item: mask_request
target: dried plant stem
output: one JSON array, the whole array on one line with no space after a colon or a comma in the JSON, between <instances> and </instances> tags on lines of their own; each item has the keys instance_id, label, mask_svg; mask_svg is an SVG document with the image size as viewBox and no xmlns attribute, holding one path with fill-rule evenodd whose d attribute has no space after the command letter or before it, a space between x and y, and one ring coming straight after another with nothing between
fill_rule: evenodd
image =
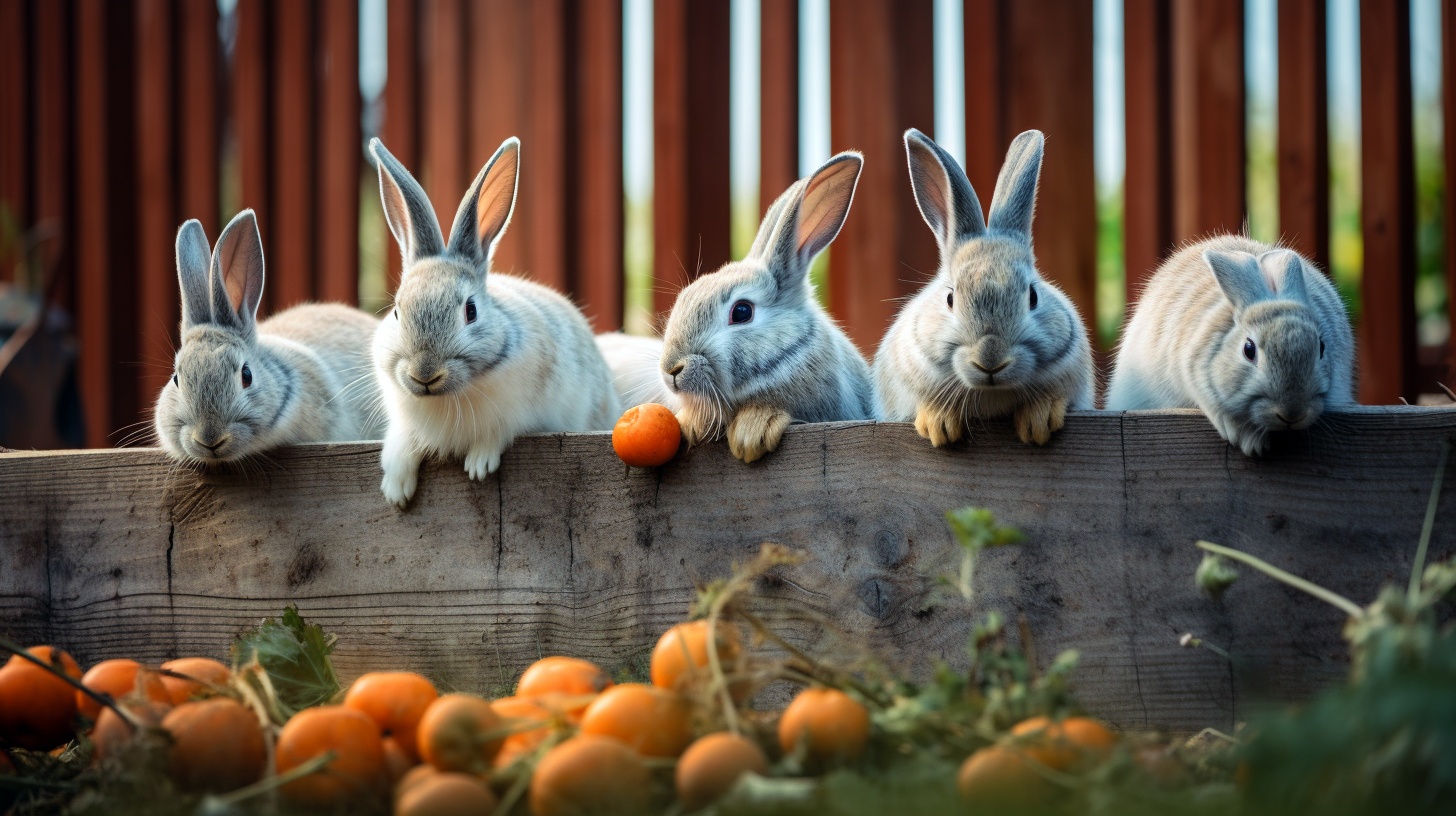
<instances>
[{"instance_id":1,"label":"dried plant stem","mask_svg":"<svg viewBox=\"0 0 1456 816\"><path fill-rule=\"evenodd\" d=\"M1444 440L1441 447L1439 458L1416 555L1412 568L1408 586L1408 597L1413 603L1419 591L1430 539L1432 532L1450 447L1450 440Z\"/></svg>"},{"instance_id":2,"label":"dried plant stem","mask_svg":"<svg viewBox=\"0 0 1456 816\"><path fill-rule=\"evenodd\" d=\"M144 730L148 726L119 704L110 695L93 691L80 682L42 660L30 654L25 650L7 639L0 637L0 649L38 666L55 676L104 707L111 709L133 730Z\"/></svg>"},{"instance_id":3,"label":"dried plant stem","mask_svg":"<svg viewBox=\"0 0 1456 816\"><path fill-rule=\"evenodd\" d=\"M1352 617L1358 618L1364 616L1364 609L1346 597L1276 567L1256 557L1238 550L1200 540L1195 545L1206 551L1215 553L1246 564L1281 582L1305 592L1342 610Z\"/></svg>"},{"instance_id":4,"label":"dried plant stem","mask_svg":"<svg viewBox=\"0 0 1456 816\"><path fill-rule=\"evenodd\" d=\"M320 771L337 757L337 753L330 750L305 762L283 773L278 774L250 785L220 796L210 796L209 800L214 804L223 806L236 804L251 798L268 793L291 782Z\"/></svg>"}]
</instances>

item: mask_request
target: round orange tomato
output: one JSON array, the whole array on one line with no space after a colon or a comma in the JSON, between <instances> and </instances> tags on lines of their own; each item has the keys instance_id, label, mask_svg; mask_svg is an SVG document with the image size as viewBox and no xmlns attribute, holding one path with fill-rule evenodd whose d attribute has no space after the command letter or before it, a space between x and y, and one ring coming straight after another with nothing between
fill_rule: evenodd
<instances>
[{"instance_id":1,"label":"round orange tomato","mask_svg":"<svg viewBox=\"0 0 1456 816\"><path fill-rule=\"evenodd\" d=\"M319 771L290 782L280 788L280 792L289 803L300 808L321 810L334 809L351 802L366 802L381 797L387 788L387 769L378 725L364 713L339 705L306 709L289 720L280 731L275 749L276 769L281 774L330 751L334 752L335 758Z\"/></svg>"},{"instance_id":2,"label":"round orange tomato","mask_svg":"<svg viewBox=\"0 0 1456 816\"><path fill-rule=\"evenodd\" d=\"M540 697L524 697L520 696L497 699L491 703L492 708L501 719L503 727L512 731L505 739L493 763L496 768L503 768L532 753L545 741L554 728L564 725L569 719L566 712L552 702L556 695L544 695Z\"/></svg>"},{"instance_id":3,"label":"round orange tomato","mask_svg":"<svg viewBox=\"0 0 1456 816\"><path fill-rule=\"evenodd\" d=\"M714 802L730 790L742 775L749 772L766 775L768 771L768 762L761 748L749 738L726 732L708 734L694 742L681 756L675 770L675 785L678 796L689 810L698 810Z\"/></svg>"},{"instance_id":4,"label":"round orange tomato","mask_svg":"<svg viewBox=\"0 0 1456 816\"><path fill-rule=\"evenodd\" d=\"M686 700L676 694L650 685L630 683L615 686L602 693L587 709L580 724L581 734L613 737L646 756L673 757L681 753L692 740L691 709Z\"/></svg>"},{"instance_id":5,"label":"round orange tomato","mask_svg":"<svg viewBox=\"0 0 1456 816\"><path fill-rule=\"evenodd\" d=\"M611 678L605 671L589 661L569 657L553 656L536 661L524 671L517 685L516 697L532 697L550 694L575 695L594 695L613 685Z\"/></svg>"},{"instance_id":6,"label":"round orange tomato","mask_svg":"<svg viewBox=\"0 0 1456 816\"><path fill-rule=\"evenodd\" d=\"M1084 717L1070 717L1060 722L1055 722L1042 715L1022 721L1011 729L1013 740L1011 747L1055 770L1066 771L1105 758L1116 744L1116 736L1098 721Z\"/></svg>"},{"instance_id":7,"label":"round orange tomato","mask_svg":"<svg viewBox=\"0 0 1456 816\"><path fill-rule=\"evenodd\" d=\"M418 780L398 797L394 812L395 816L484 816L491 813L497 806L497 798L488 786L479 778L456 772L441 772Z\"/></svg>"},{"instance_id":8,"label":"round orange tomato","mask_svg":"<svg viewBox=\"0 0 1456 816\"><path fill-rule=\"evenodd\" d=\"M1033 767L1034 760L1014 747L998 745L978 750L965 760L958 773L957 786L962 798L977 808L983 808L988 811L1011 808L1024 809L1044 804L1056 794L1055 786Z\"/></svg>"},{"instance_id":9,"label":"round orange tomato","mask_svg":"<svg viewBox=\"0 0 1456 816\"><path fill-rule=\"evenodd\" d=\"M102 708L90 736L93 744L93 759L98 763L105 761L108 757L120 755L132 742L136 736L136 730L111 708ZM143 699L131 703L119 704L145 726L158 727L171 708L169 704Z\"/></svg>"},{"instance_id":10,"label":"round orange tomato","mask_svg":"<svg viewBox=\"0 0 1456 816\"><path fill-rule=\"evenodd\" d=\"M816 762L833 762L854 761L862 754L869 740L870 718L865 706L842 691L829 688L807 688L800 692L785 709L779 721L778 733L781 749L789 755L802 747L808 760Z\"/></svg>"},{"instance_id":11,"label":"round orange tomato","mask_svg":"<svg viewBox=\"0 0 1456 816\"><path fill-rule=\"evenodd\" d=\"M81 679L83 685L95 692L107 694L116 700L122 700L134 694L139 694L150 700L171 704L173 698L159 675L134 660L122 659L101 661L85 673ZM101 704L89 696L76 690L77 707L81 715L93 721L100 714Z\"/></svg>"},{"instance_id":12,"label":"round orange tomato","mask_svg":"<svg viewBox=\"0 0 1456 816\"><path fill-rule=\"evenodd\" d=\"M73 734L77 705L75 689L53 673L18 656L11 656L0 672L0 742L25 749L42 751L48 750L69 740ZM68 676L79 680L82 675L76 662L69 654L48 646L37 646L27 650L29 654Z\"/></svg>"},{"instance_id":13,"label":"round orange tomato","mask_svg":"<svg viewBox=\"0 0 1456 816\"><path fill-rule=\"evenodd\" d=\"M503 723L488 701L472 695L453 693L440 697L427 708L418 725L417 745L421 758L442 771L457 771L479 775L490 770L505 738Z\"/></svg>"},{"instance_id":14,"label":"round orange tomato","mask_svg":"<svg viewBox=\"0 0 1456 816\"><path fill-rule=\"evenodd\" d=\"M615 739L584 734L569 739L551 749L536 766L531 779L529 802L532 816L579 816L583 814L599 814L603 816L629 816L648 812L651 801L651 776L639 755Z\"/></svg>"},{"instance_id":15,"label":"round orange tomato","mask_svg":"<svg viewBox=\"0 0 1456 816\"><path fill-rule=\"evenodd\" d=\"M702 682L709 674L709 621L704 619L677 624L662 635L651 654L650 671L653 684L664 689L679 691L695 683ZM741 647L737 627L719 620L713 634L718 658L725 673L735 671Z\"/></svg>"},{"instance_id":16,"label":"round orange tomato","mask_svg":"<svg viewBox=\"0 0 1456 816\"><path fill-rule=\"evenodd\" d=\"M170 776L179 789L191 792L225 793L258 781L266 768L267 751L263 729L258 717L252 710L230 698L215 697L181 704L163 718L160 726L171 735L172 743L169 755Z\"/></svg>"},{"instance_id":17,"label":"round orange tomato","mask_svg":"<svg viewBox=\"0 0 1456 816\"><path fill-rule=\"evenodd\" d=\"M173 705L179 705L188 701L196 694L211 686L225 686L231 677L230 669L219 661L202 657L190 657L169 661L161 665L162 669L180 674L187 677L174 677L163 674L159 677L168 690Z\"/></svg>"},{"instance_id":18,"label":"round orange tomato","mask_svg":"<svg viewBox=\"0 0 1456 816\"><path fill-rule=\"evenodd\" d=\"M629 466L640 467L654 467L662 465L671 460L679 448L681 437L681 430L678 420L668 408L655 403L647 403L628 409L614 426L612 437L613 448L619 457Z\"/></svg>"},{"instance_id":19,"label":"round orange tomato","mask_svg":"<svg viewBox=\"0 0 1456 816\"><path fill-rule=\"evenodd\" d=\"M347 707L360 711L371 717L379 726L383 736L393 738L404 753L412 759L418 760L416 741L418 725L424 713L439 695L432 683L421 675L409 672L374 672L364 674L350 686L343 703Z\"/></svg>"}]
</instances>

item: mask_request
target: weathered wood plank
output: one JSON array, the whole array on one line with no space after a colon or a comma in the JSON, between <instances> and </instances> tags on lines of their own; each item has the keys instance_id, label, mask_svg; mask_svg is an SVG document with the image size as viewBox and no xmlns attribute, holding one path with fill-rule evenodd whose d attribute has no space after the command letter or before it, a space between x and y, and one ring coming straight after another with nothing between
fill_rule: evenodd
<instances>
[{"instance_id":1,"label":"weathered wood plank","mask_svg":"<svg viewBox=\"0 0 1456 816\"><path fill-rule=\"evenodd\" d=\"M723 574L766 539L805 549L814 559L758 587L772 618L796 644L865 648L923 675L936 657L962 665L969 626L989 609L1028 617L1043 662L1065 647L1083 651L1077 689L1090 709L1120 725L1183 729L1230 725L1257 699L1298 697L1344 672L1338 612L1260 577L1247 574L1219 603L1200 596L1193 586L1197 537L1236 545L1357 599L1408 571L1440 442L1456 430L1456 410L1401 408L1342 414L1313 432L1280 439L1260 461L1231 452L1196 413L1077 413L1047 449L1026 448L1000 422L948 451L932 449L904 425L853 423L795 426L773 457L745 468L720 443L699 448L659 471L626 470L612 453L606 434L540 436L518 440L497 476L471 484L455 462L427 466L414 507L399 514L377 496L377 445L308 446L281 452L261 475L177 472L155 451L0 454L0 629L25 641L56 641L87 662L125 654L153 661L188 653L223 654L232 635L290 602L341 636L338 665L346 677L380 666L408 666L456 689L501 689L538 654L566 651L618 667L643 656L660 632L685 613L694 585ZM975 605L947 601L920 612L936 575L949 570L955 551L943 524L945 508L984 505L1029 534L1026 544L989 553L978 570ZM1440 505L1431 558L1456 554L1456 496L1449 490ZM1239 658L1233 666L1176 644L1187 630L1226 646Z\"/></svg>"}]
</instances>

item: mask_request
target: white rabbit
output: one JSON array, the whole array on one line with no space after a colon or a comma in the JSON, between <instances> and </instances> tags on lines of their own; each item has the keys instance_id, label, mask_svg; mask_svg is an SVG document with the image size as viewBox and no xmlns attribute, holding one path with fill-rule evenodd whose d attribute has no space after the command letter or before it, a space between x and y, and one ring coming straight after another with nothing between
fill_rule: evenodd
<instances>
[{"instance_id":1,"label":"white rabbit","mask_svg":"<svg viewBox=\"0 0 1456 816\"><path fill-rule=\"evenodd\" d=\"M379 321L362 311L338 304L310 304L293 307L259 324L255 317L264 287L264 256L254 211L244 209L225 227L210 257L204 229L196 219L183 223L176 237L176 258L181 294L182 340L172 379L163 387L155 405L154 422L159 444L174 460L210 464L241 459L284 445L307 442L377 439L384 433L378 390L370 374L369 342Z\"/></svg>"},{"instance_id":2,"label":"white rabbit","mask_svg":"<svg viewBox=\"0 0 1456 816\"><path fill-rule=\"evenodd\" d=\"M997 182L988 221L963 170L947 152L917 129L905 133L911 183L920 211L938 240L941 262L936 276L904 307L881 344L874 363L876 391L883 420L914 421L917 432L937 447L959 440L974 420L1012 415L1018 437L1025 443L1045 444L1063 424L1066 410L1093 407L1094 371L1090 343L1076 308L1060 290L1038 273L1030 235L1045 138L1038 130L1021 133L1011 144Z\"/></svg>"},{"instance_id":3,"label":"white rabbit","mask_svg":"<svg viewBox=\"0 0 1456 816\"><path fill-rule=\"evenodd\" d=\"M681 401L669 391L659 373L663 342L660 338L627 334L622 332L609 332L596 335L596 342L613 376L614 384L623 409L646 403L658 403L675 412L681 409Z\"/></svg>"},{"instance_id":4,"label":"white rabbit","mask_svg":"<svg viewBox=\"0 0 1456 816\"><path fill-rule=\"evenodd\" d=\"M819 305L808 276L811 261L835 239L850 209L863 160L857 152L837 154L807 178L795 183L770 206L747 257L697 279L679 293L666 325L661 362L662 381L683 403L677 414L689 445L718 436L726 430L730 450L740 461L751 462L776 448L791 419L812 422L872 419L873 395L867 363L855 346Z\"/></svg>"},{"instance_id":5,"label":"white rabbit","mask_svg":"<svg viewBox=\"0 0 1456 816\"><path fill-rule=\"evenodd\" d=\"M511 216L517 188L519 141L507 139L476 177L459 208L447 242L442 235L432 207L417 181L375 138L370 147L378 163L382 202L387 222L402 250L405 268L392 313L382 321L374 339L374 365L390 421L382 452L383 492L389 502L404 508L416 490L419 465L426 455L463 456L466 473L477 481L498 470L502 454L520 433L609 430L620 413L610 374L581 312L563 295L527 280L489 271L491 255Z\"/></svg>"},{"instance_id":6,"label":"white rabbit","mask_svg":"<svg viewBox=\"0 0 1456 816\"><path fill-rule=\"evenodd\" d=\"M1353 405L1354 340L1342 300L1326 277L1296 252L1234 235L1222 235L1186 246L1166 261L1148 282L1125 329L1106 401L1108 410L1198 408L1205 413L1223 438L1251 457L1265 450L1269 432L1309 427L1327 409Z\"/></svg>"}]
</instances>

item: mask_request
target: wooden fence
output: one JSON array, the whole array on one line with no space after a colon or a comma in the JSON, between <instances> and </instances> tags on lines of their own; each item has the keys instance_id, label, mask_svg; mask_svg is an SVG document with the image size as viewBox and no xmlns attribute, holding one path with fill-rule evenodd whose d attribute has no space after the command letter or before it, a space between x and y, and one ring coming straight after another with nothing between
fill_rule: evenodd
<instances>
[{"instance_id":1,"label":"wooden fence","mask_svg":"<svg viewBox=\"0 0 1456 816\"><path fill-rule=\"evenodd\" d=\"M63 282L59 300L75 315L80 383L89 445L113 444L117 429L142 419L167 373L178 320L171 243L179 221L196 216L216 236L223 192L258 211L270 262L268 310L311 298L351 300L357 296L361 179L367 176L358 77L357 0L240 0L222 28L212 0L0 0L0 199L23 224L48 223L60 228L52 261ZM388 64L380 135L418 173L446 220L474 171L507 134L520 134L526 149L518 211L497 261L572 292L600 330L619 327L623 313L622 0L388 0ZM1127 157L1126 247L1128 300L1171 245L1212 230L1240 228L1245 216L1244 0L1125 0ZM854 213L832 252L831 308L864 349L872 350L898 304L936 265L934 242L914 209L899 139L908 125L933 131L932 0L834 0L830 14L832 147L864 149L868 159ZM1050 135L1036 232L1040 262L1087 314L1094 314L1097 228L1094 205L1091 0L964 0L967 171L982 196L989 196L1006 143L1018 130L1037 126ZM729 0L656 0L654 7L654 306L665 311L684 276L714 269L729 256ZM1364 258L1361 396L1372 404L1413 397L1456 363L1456 342L1435 366L1420 367L1414 310L1415 236L1408 0L1361 0ZM1325 21L1323 0L1279 0L1279 148L1280 228L1292 244L1327 267L1330 258ZM798 1L762 0L762 196L767 201L798 175ZM1446 164L1456 168L1455 0L1443 0ZM1447 246L1456 245L1456 204L1447 185ZM1456 292L1456 252L1447 251L1448 289Z\"/></svg>"}]
</instances>

